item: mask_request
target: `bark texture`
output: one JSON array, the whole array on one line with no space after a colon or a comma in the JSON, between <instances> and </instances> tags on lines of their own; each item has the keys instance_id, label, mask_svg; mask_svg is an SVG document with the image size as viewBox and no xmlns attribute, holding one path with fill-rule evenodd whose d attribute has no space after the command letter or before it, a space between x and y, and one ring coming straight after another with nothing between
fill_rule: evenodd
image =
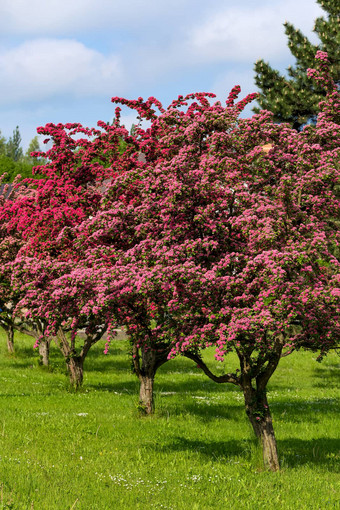
<instances>
[{"instance_id":1,"label":"bark texture","mask_svg":"<svg viewBox=\"0 0 340 510\"><path fill-rule=\"evenodd\" d=\"M85 359L90 349L95 343L101 339L107 328L106 324L93 334L85 334L83 341L83 346L77 350L76 343L76 335L67 335L65 331L61 328L58 329L55 341L57 346L63 355L65 359L70 379L71 386L76 390L82 385L83 379L83 367Z\"/></svg>"},{"instance_id":2,"label":"bark texture","mask_svg":"<svg viewBox=\"0 0 340 510\"><path fill-rule=\"evenodd\" d=\"M154 375L140 376L140 391L139 398L140 406L142 407L146 414L152 414L155 408L154 405L154 397L153 393L154 381Z\"/></svg>"},{"instance_id":3,"label":"bark texture","mask_svg":"<svg viewBox=\"0 0 340 510\"><path fill-rule=\"evenodd\" d=\"M277 449L277 445L271 416L265 391L257 391L252 387L247 386L243 388L246 411L248 417L256 436L261 444L263 452L263 460L265 468L273 471L277 471L280 469Z\"/></svg>"},{"instance_id":4,"label":"bark texture","mask_svg":"<svg viewBox=\"0 0 340 510\"><path fill-rule=\"evenodd\" d=\"M75 357L70 357L67 361L67 365L69 373L70 381L71 386L75 389L77 389L82 385L83 379L83 365L84 359L80 356L73 356Z\"/></svg>"},{"instance_id":5,"label":"bark texture","mask_svg":"<svg viewBox=\"0 0 340 510\"><path fill-rule=\"evenodd\" d=\"M151 349L142 349L141 356L142 365L139 376L140 384L140 392L139 401L141 406L146 414L152 414L154 411L154 396L153 394L154 380L157 368L156 367L156 353Z\"/></svg>"}]
</instances>

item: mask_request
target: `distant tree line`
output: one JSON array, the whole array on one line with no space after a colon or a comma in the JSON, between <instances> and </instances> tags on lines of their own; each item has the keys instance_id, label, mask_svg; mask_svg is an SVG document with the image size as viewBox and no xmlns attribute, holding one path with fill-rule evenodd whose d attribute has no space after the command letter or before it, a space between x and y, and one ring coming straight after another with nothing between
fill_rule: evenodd
<instances>
[{"instance_id":1,"label":"distant tree line","mask_svg":"<svg viewBox=\"0 0 340 510\"><path fill-rule=\"evenodd\" d=\"M3 182L12 182L19 173L22 177L27 178L32 176L32 168L40 162L35 158L34 160L31 156L32 152L40 150L38 138L36 135L31 141L25 154L21 146L22 140L18 125L17 125L12 134L7 140L0 131L0 175L6 173L6 176Z\"/></svg>"}]
</instances>

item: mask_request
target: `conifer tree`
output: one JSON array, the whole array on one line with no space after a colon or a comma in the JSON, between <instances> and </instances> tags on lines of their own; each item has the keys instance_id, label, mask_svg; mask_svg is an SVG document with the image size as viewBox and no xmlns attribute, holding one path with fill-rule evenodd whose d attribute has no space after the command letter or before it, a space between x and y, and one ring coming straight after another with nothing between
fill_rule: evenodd
<instances>
[{"instance_id":1,"label":"conifer tree","mask_svg":"<svg viewBox=\"0 0 340 510\"><path fill-rule=\"evenodd\" d=\"M303 33L288 22L284 22L285 32L288 38L288 46L296 61L294 66L289 66L287 70L287 76L283 76L268 63L259 59L255 64L255 82L260 92L258 100L259 108L255 107L253 111L258 112L262 109L271 110L274 114L274 119L278 122L289 122L293 128L300 130L303 125L309 122L315 123L319 102L325 97L325 91L307 75L307 69L313 66L314 58L318 49L327 52L330 63L330 71L334 81L339 87L340 81L340 58L339 54L340 44L340 7L339 0L316 0L325 12L327 16L316 18L313 30L317 35L320 41L319 45L313 45Z\"/></svg>"},{"instance_id":2,"label":"conifer tree","mask_svg":"<svg viewBox=\"0 0 340 510\"><path fill-rule=\"evenodd\" d=\"M7 156L11 158L14 161L19 161L23 156L23 151L21 147L21 142L22 140L18 125L13 131L13 135L9 139L7 143L6 149L7 151Z\"/></svg>"}]
</instances>

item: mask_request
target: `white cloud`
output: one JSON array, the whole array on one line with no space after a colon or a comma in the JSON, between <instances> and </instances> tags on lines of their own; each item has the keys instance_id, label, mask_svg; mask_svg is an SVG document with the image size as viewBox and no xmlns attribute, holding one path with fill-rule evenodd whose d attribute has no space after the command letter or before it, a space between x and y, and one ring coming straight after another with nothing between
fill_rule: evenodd
<instances>
[{"instance_id":1,"label":"white cloud","mask_svg":"<svg viewBox=\"0 0 340 510\"><path fill-rule=\"evenodd\" d=\"M191 7L203 2L199 0L186 0L185 6L181 0L132 0L119 1L115 0L13 0L1 0L0 11L0 29L2 33L11 33L41 35L77 34L85 29L90 30L109 30L114 31L123 27L140 26L146 25L156 19L169 21L169 17L177 18Z\"/></svg>"},{"instance_id":2,"label":"white cloud","mask_svg":"<svg viewBox=\"0 0 340 510\"><path fill-rule=\"evenodd\" d=\"M119 58L115 56L105 56L75 40L40 39L28 41L10 50L0 53L0 96L6 103L30 100L40 100L64 94L76 97L80 96L103 95L113 95L114 91L121 88L123 74Z\"/></svg>"},{"instance_id":3,"label":"white cloud","mask_svg":"<svg viewBox=\"0 0 340 510\"><path fill-rule=\"evenodd\" d=\"M261 58L277 60L288 55L287 41L282 24L287 19L297 27L309 34L313 26L313 20L323 12L317 4L312 5L310 0L286 0L261 6L233 7L217 10L204 22L190 30L188 44L194 54L202 60L217 61L222 60L232 62L242 62L254 61Z\"/></svg>"},{"instance_id":4,"label":"white cloud","mask_svg":"<svg viewBox=\"0 0 340 510\"><path fill-rule=\"evenodd\" d=\"M15 33L41 35L44 34L58 34L67 32L71 29L77 31L84 29L89 25L96 26L101 20L100 14L103 8L111 3L107 0L99 0L96 2L89 0L50 0L46 1L38 0L2 0L0 10L0 27L2 31ZM105 14L111 14L111 9Z\"/></svg>"},{"instance_id":5,"label":"white cloud","mask_svg":"<svg viewBox=\"0 0 340 510\"><path fill-rule=\"evenodd\" d=\"M206 74L212 73L211 82L216 81L216 76L232 68L237 81L237 74L247 67L247 82L252 73L255 61L259 58L269 61L272 66L284 72L288 65L294 63L294 58L289 50L283 24L286 19L308 36L314 43L316 39L311 33L315 18L325 13L317 4L311 4L311 0L276 0L259 2L255 7L252 1L242 0L240 6L236 1L220 2L215 0L210 3L210 14L205 17L202 9L199 16L192 16L184 27L183 23L175 28L176 37L154 44L148 40L143 40L143 44L135 47L134 54L130 55L130 64L133 63L133 68L140 83L164 83L165 88L169 82L174 85L177 75L179 80L184 76L199 69L207 68Z\"/></svg>"}]
</instances>

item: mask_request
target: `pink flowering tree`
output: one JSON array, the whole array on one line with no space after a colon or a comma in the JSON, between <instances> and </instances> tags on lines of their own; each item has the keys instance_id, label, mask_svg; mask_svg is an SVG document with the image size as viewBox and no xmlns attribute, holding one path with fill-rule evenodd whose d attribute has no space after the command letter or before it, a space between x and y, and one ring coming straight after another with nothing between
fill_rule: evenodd
<instances>
[{"instance_id":1,"label":"pink flowering tree","mask_svg":"<svg viewBox=\"0 0 340 510\"><path fill-rule=\"evenodd\" d=\"M9 185L2 186L2 193L0 197L0 257L2 270L0 276L0 326L6 331L7 339L7 347L9 352L14 352L14 318L13 314L16 301L16 296L11 285L11 273L10 264L15 258L21 245L19 236L9 235L6 228L6 223L4 219L3 211L5 207L5 203L12 199L16 192L15 188L11 189ZM14 186L17 185L15 181Z\"/></svg>"},{"instance_id":2,"label":"pink flowering tree","mask_svg":"<svg viewBox=\"0 0 340 510\"><path fill-rule=\"evenodd\" d=\"M100 121L97 129L89 129L77 124L49 124L38 129L39 134L43 134L48 138L44 141L53 143L51 149L33 154L47 162L34 169L43 179L26 179L25 183L34 192L28 201L18 200L12 207L8 222L9 232L20 232L23 244L12 265L12 285L16 292L20 292L21 297L16 307L17 311L24 309L26 313L25 321L44 322L44 335L54 336L67 364L71 385L77 388L82 384L84 361L91 346L101 339L107 328L114 329L114 314L98 313L95 307L91 310L88 306L94 306L97 296L90 299L92 282L96 275L94 264L101 258L100 247L93 238L86 239L82 233L93 217L103 211L109 184L120 173L125 173L139 162L138 145L123 126L119 125L119 110L112 126ZM35 341L40 348L43 335ZM89 251L84 258L85 245ZM82 332L81 339L77 333L81 328ZM126 143L123 138L129 142L129 151ZM81 282L78 288L74 282Z\"/></svg>"},{"instance_id":3,"label":"pink flowering tree","mask_svg":"<svg viewBox=\"0 0 340 510\"><path fill-rule=\"evenodd\" d=\"M144 218L142 230L147 240L128 254L145 263L135 284L127 285L128 292L139 292L152 297L156 327L160 337L176 339L170 355L183 354L198 362L208 375L218 382L227 382L238 386L243 392L247 414L256 435L262 443L265 465L274 471L279 468L275 436L266 393L267 385L282 357L297 349L304 348L320 352L320 358L339 345L339 264L337 247L339 242L339 201L336 191L339 181L339 94L328 79L324 53L316 56L321 63L321 71L310 71L324 82L328 90L327 100L322 104L316 127L308 126L299 134L287 126L274 124L268 111L249 119L233 122L233 104L226 109L217 103L210 105L200 96L201 103L190 107L186 113L169 111L158 118L156 124L169 123L168 137L164 136L160 142L168 145L168 154L153 167L148 166L144 175L140 215ZM201 360L200 349L212 345L216 346L216 358L222 360L232 351L236 352L240 363L238 371L216 378Z\"/></svg>"},{"instance_id":4,"label":"pink flowering tree","mask_svg":"<svg viewBox=\"0 0 340 510\"><path fill-rule=\"evenodd\" d=\"M52 148L44 153L36 153L46 157L47 163L36 168L43 179L31 179L23 181L31 192L28 197L20 196L6 207L6 226L8 234L20 236L21 245L11 266L12 276L11 284L16 294L20 296L15 309L17 315L25 311L25 324L30 323L44 325L37 332L35 345L41 347L44 342L44 338L57 337L57 344L65 358L69 372L71 385L77 387L82 383L84 360L91 346L101 338L106 328L105 322L98 324L97 317L93 322L90 318L78 317L79 303L68 304L66 299L64 308L56 309L51 312L44 304L48 299L55 281L57 295L60 286L72 297L72 290L63 275L76 264L77 256L72 238L67 234L75 225L79 225L98 208L103 194L102 180L105 180L106 169L102 162L103 156L100 151L92 152L96 137L101 132L84 128L78 124L56 125L49 124L37 131L50 137L53 143ZM79 340L76 336L77 329L84 329L85 339ZM63 238L62 244L59 240L61 234ZM108 158L104 158L107 165Z\"/></svg>"},{"instance_id":5,"label":"pink flowering tree","mask_svg":"<svg viewBox=\"0 0 340 510\"><path fill-rule=\"evenodd\" d=\"M116 111L117 118L111 127L99 121L100 130L88 130L79 125L48 125L44 128L39 128L39 132L51 136L54 147L45 153L41 153L49 162L37 170L45 179L28 183L35 189L35 197L28 206L20 203L11 225L12 230L21 230L25 243L15 261L13 283L16 290L22 289L22 298L18 306L27 310L27 318L43 317L48 323L47 333L58 337L58 344L68 364L72 383L77 387L82 383L83 363L90 346L99 339L108 328L109 335L113 334L113 327L118 324L126 324L136 346L138 336L133 324L130 331L126 305L119 296L109 307L96 305L104 295L104 276L121 287L126 269L126 252L131 244L128 240L135 225L124 220L129 216L128 197L133 195L140 184L136 176L144 165L141 155L142 141L130 136L127 130L119 125L119 110ZM98 223L104 220L105 228L114 214L121 216L115 228L115 234L105 232ZM169 344L162 350L159 344L156 365L165 362L170 351ZM117 185L118 199L110 197L110 187L119 174L123 183ZM76 348L78 329L84 329L87 336L84 345ZM138 295L138 316L142 317L143 303ZM142 394L147 384L147 379L139 372L142 382ZM116 264L116 256L109 253L113 244L119 259ZM141 109L146 112L150 105L141 104ZM78 139L79 133L85 134L86 138ZM113 262L117 267L115 275L112 269ZM148 314L148 306L144 303L144 311ZM122 136L125 142L122 149Z\"/></svg>"},{"instance_id":6,"label":"pink flowering tree","mask_svg":"<svg viewBox=\"0 0 340 510\"><path fill-rule=\"evenodd\" d=\"M48 359L50 339L45 337L44 330L47 326L47 322L38 319L30 320L25 319L23 313L20 309L16 311L16 307L21 298L21 293L18 291L14 291L11 281L12 275L12 263L17 256L23 244L23 241L18 231L13 231L9 225L12 217L12 213L17 199L22 203L29 200L33 190L28 189L20 183L20 177L19 175L11 185L5 185L2 189L2 194L0 198L0 257L2 270L0 277L0 324L7 334L7 346L9 352L14 352L14 332L17 330L28 335L33 336L36 340L40 339L39 344L39 352L42 364L48 365Z\"/></svg>"}]
</instances>

